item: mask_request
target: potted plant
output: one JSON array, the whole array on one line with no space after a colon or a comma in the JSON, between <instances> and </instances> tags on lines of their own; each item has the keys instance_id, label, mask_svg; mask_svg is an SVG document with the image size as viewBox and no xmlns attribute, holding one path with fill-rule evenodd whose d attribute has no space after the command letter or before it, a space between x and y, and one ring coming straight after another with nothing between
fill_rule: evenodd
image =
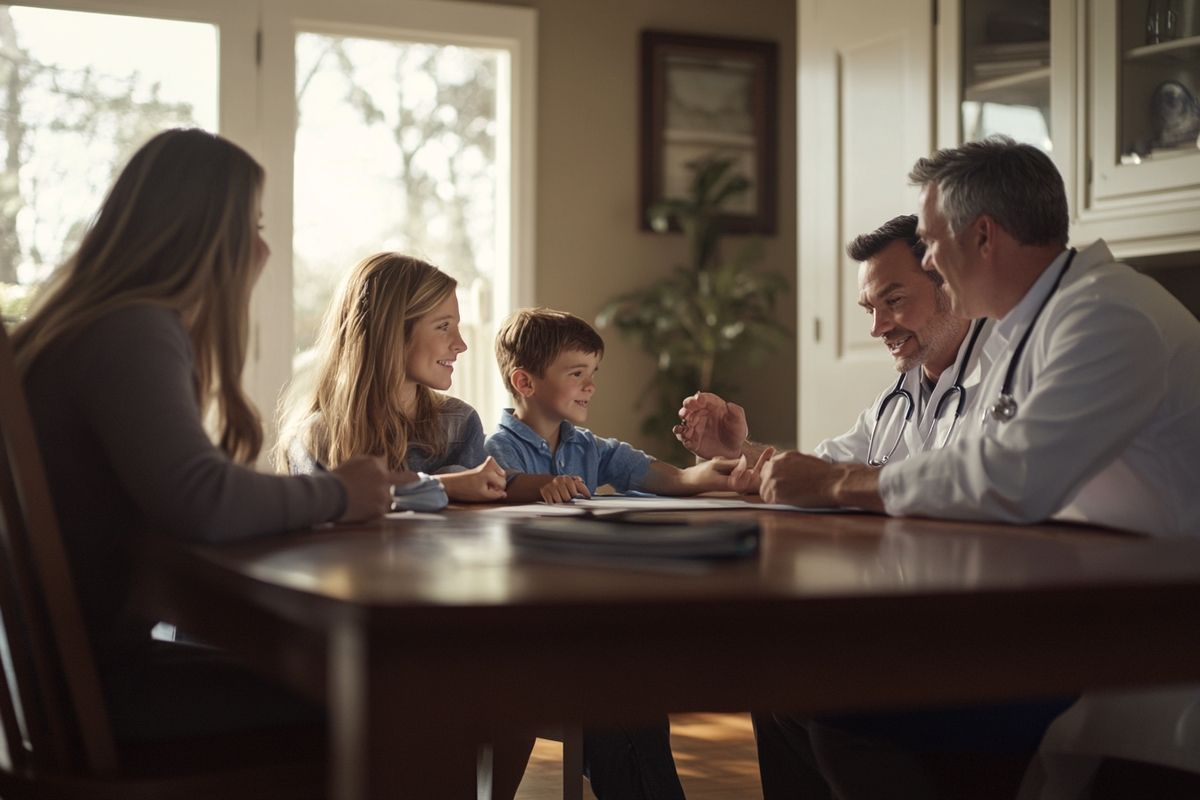
<instances>
[{"instance_id":1,"label":"potted plant","mask_svg":"<svg viewBox=\"0 0 1200 800\"><path fill-rule=\"evenodd\" d=\"M676 227L684 233L690 249L689 262L675 266L667 277L651 285L614 298L596 317L599 328L612 326L655 359L656 373L639 398L638 406L651 405L642 423L642 432L668 444L674 455L682 459L686 455L671 434L682 398L699 390L731 395L737 392L729 377L732 363L758 363L786 339L789 330L774 318L774 299L788 287L785 276L751 269L762 257L761 241L755 240L727 258L722 254L722 210L726 203L751 187L747 178L731 173L732 160L713 155L688 165L694 174L688 197L663 199L648 210L651 226L659 234Z\"/></svg>"}]
</instances>

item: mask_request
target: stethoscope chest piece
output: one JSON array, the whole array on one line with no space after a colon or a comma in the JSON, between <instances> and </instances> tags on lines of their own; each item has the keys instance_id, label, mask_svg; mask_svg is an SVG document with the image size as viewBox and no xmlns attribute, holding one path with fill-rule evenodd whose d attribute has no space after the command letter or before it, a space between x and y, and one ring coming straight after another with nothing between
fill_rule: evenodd
<instances>
[{"instance_id":1,"label":"stethoscope chest piece","mask_svg":"<svg viewBox=\"0 0 1200 800\"><path fill-rule=\"evenodd\" d=\"M1064 276L1071 265L1077 251L1071 247L1064 264L1058 273L1046 296L1042 300L1030 321L1010 358L998 400L988 409L991 417L1000 422L1008 422L1015 417L1018 407L1012 393L1017 366L1027 343L1041 314L1061 283Z\"/></svg>"},{"instance_id":2,"label":"stethoscope chest piece","mask_svg":"<svg viewBox=\"0 0 1200 800\"><path fill-rule=\"evenodd\" d=\"M1013 419L1017 412L1017 403L1011 394L1006 393L1001 395L995 403L990 407L990 413L993 418L1001 422L1007 422Z\"/></svg>"}]
</instances>

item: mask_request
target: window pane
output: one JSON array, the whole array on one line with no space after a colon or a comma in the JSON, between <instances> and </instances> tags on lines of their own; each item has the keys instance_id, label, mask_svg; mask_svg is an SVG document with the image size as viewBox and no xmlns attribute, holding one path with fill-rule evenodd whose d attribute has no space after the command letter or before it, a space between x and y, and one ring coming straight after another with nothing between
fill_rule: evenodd
<instances>
[{"instance_id":1,"label":"window pane","mask_svg":"<svg viewBox=\"0 0 1200 800\"><path fill-rule=\"evenodd\" d=\"M961 72L963 91L961 107L962 134L965 141L981 139L1000 132L1049 152L1052 147L1049 125L1050 85L1050 18L1048 4L1011 3L1006 0L982 0L962 4L962 57Z\"/></svg>"},{"instance_id":2,"label":"window pane","mask_svg":"<svg viewBox=\"0 0 1200 800\"><path fill-rule=\"evenodd\" d=\"M297 110L294 207L295 380L304 381L320 320L338 283L362 257L381 250L395 250L427 260L458 279L464 338L472 350L461 360L451 392L475 406L487 424L497 416L496 371L490 351L494 325L492 300L500 271L509 268L497 242L499 198L506 195L497 170L498 85L509 55L502 50L303 33L296 38Z\"/></svg>"},{"instance_id":3,"label":"window pane","mask_svg":"<svg viewBox=\"0 0 1200 800\"><path fill-rule=\"evenodd\" d=\"M0 6L0 108L3 112L0 145L4 160L0 189L0 313L9 318L22 315L32 288L41 282L73 251L120 167L138 146L160 129L186 125L217 129L217 29L209 24L13 6Z\"/></svg>"}]
</instances>

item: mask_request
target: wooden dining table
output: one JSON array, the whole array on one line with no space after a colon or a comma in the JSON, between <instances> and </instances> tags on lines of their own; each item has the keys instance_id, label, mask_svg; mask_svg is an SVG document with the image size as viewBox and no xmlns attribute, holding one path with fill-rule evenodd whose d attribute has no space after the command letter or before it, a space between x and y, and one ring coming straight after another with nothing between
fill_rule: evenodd
<instances>
[{"instance_id":1,"label":"wooden dining table","mask_svg":"<svg viewBox=\"0 0 1200 800\"><path fill-rule=\"evenodd\" d=\"M634 723L665 712L771 710L807 713L889 709L1069 694L1086 690L1200 680L1200 645L1192 609L1200 607L1200 541L1153 540L1103 529L1063 524L1020 526L754 509L672 513L683 523L755 519L761 530L758 549L750 556L720 560L608 558L548 553L513 542L519 520L478 509L451 509L434 519L415 514L358 525L330 526L215 547L156 541L148 550L143 610L241 656L251 665L326 705L330 718L331 794L338 799L473 797L477 744L549 723Z\"/></svg>"}]
</instances>

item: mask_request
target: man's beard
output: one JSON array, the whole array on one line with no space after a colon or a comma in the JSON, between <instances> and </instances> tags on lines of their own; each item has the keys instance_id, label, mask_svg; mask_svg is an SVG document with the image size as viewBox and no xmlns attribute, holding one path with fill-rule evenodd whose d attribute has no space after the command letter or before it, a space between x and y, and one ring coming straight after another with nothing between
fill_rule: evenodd
<instances>
[{"instance_id":1,"label":"man's beard","mask_svg":"<svg viewBox=\"0 0 1200 800\"><path fill-rule=\"evenodd\" d=\"M943 288L939 287L935 291L936 314L920 332L913 331L912 335L919 340L919 350L911 356L899 359L896 363L897 372L906 372L925 364L932 352L950 344L960 333L959 321L951 312L950 301Z\"/></svg>"}]
</instances>

